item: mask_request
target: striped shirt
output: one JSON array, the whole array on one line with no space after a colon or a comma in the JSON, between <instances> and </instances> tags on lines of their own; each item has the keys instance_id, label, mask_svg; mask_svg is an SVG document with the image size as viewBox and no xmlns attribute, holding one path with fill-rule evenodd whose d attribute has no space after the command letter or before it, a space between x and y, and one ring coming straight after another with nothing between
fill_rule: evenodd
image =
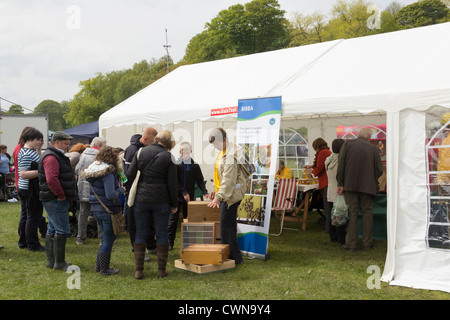
<instances>
[{"instance_id":1,"label":"striped shirt","mask_svg":"<svg viewBox=\"0 0 450 320\"><path fill-rule=\"evenodd\" d=\"M24 190L28 190L29 180L30 179L25 179L21 177L20 171L25 170L30 170L32 162L39 162L40 158L38 154L34 149L31 149L24 147L19 151L18 158L18 167L19 175L18 188Z\"/></svg>"}]
</instances>

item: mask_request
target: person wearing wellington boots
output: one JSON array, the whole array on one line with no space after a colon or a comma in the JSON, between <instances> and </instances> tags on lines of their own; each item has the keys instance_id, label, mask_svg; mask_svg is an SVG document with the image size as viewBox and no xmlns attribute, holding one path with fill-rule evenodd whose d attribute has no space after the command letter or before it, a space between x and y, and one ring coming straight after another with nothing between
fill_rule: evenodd
<instances>
[{"instance_id":1,"label":"person wearing wellington boots","mask_svg":"<svg viewBox=\"0 0 450 320\"><path fill-rule=\"evenodd\" d=\"M177 197L178 191L177 168L173 156L169 151L174 147L175 143L171 131L165 130L157 134L153 143L141 149L139 160L134 157L127 172L127 178L134 180L138 170L141 172L139 182L137 188L134 208L134 212L136 225L136 233L134 245L135 267L135 279L144 279L144 263L145 249L148 237L149 225L153 219L156 237L156 243L158 266L158 277L162 278L167 276L166 265L167 264L169 243L168 234L168 225L170 215L177 212L178 199Z\"/></svg>"},{"instance_id":2,"label":"person wearing wellington boots","mask_svg":"<svg viewBox=\"0 0 450 320\"><path fill-rule=\"evenodd\" d=\"M76 196L76 183L75 176L68 157L65 156L70 144L71 136L61 131L53 133L51 144L41 157L38 168L39 192L39 198L47 212L48 226L45 238L45 249L47 257L47 267L57 270L66 270L70 264L65 261L65 257L66 237L70 235L69 212L71 202Z\"/></svg>"},{"instance_id":3,"label":"person wearing wellington boots","mask_svg":"<svg viewBox=\"0 0 450 320\"><path fill-rule=\"evenodd\" d=\"M103 231L103 240L97 252L96 267L96 271L99 271L101 275L113 275L119 273L119 271L110 267L111 253L113 245L116 239L113 230L111 215L107 212L107 208L113 213L119 213L122 207L121 196L125 190L122 186L119 178L118 155L114 149L109 146L104 146L97 154L94 162L86 168L82 170L81 174L91 185L89 200L93 214L98 223Z\"/></svg>"}]
</instances>

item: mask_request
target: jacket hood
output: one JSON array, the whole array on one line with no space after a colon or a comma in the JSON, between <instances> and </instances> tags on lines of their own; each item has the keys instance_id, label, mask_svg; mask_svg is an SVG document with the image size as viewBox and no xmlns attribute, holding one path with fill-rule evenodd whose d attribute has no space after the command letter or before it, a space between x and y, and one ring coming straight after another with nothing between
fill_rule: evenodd
<instances>
[{"instance_id":1,"label":"jacket hood","mask_svg":"<svg viewBox=\"0 0 450 320\"><path fill-rule=\"evenodd\" d=\"M139 139L143 136L140 134L137 134L133 135L130 139L130 144L134 145L138 145L140 144Z\"/></svg>"},{"instance_id":2,"label":"jacket hood","mask_svg":"<svg viewBox=\"0 0 450 320\"><path fill-rule=\"evenodd\" d=\"M332 169L337 166L338 162L338 155L340 155L336 153L332 153L325 161L325 167L328 171L328 169Z\"/></svg>"},{"instance_id":3,"label":"jacket hood","mask_svg":"<svg viewBox=\"0 0 450 320\"><path fill-rule=\"evenodd\" d=\"M81 176L88 180L90 179L94 179L102 177L110 173L116 172L116 168L112 165L97 160L92 163L86 168L81 171Z\"/></svg>"},{"instance_id":4,"label":"jacket hood","mask_svg":"<svg viewBox=\"0 0 450 320\"><path fill-rule=\"evenodd\" d=\"M99 151L100 150L90 147L86 149L83 152L83 154L94 155L96 155Z\"/></svg>"}]
</instances>

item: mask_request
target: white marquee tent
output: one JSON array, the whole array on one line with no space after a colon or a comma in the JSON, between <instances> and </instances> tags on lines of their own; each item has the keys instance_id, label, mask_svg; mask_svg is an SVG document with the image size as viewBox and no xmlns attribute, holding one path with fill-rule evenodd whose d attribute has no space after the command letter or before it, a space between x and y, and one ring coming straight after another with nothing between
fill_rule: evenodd
<instances>
[{"instance_id":1,"label":"white marquee tent","mask_svg":"<svg viewBox=\"0 0 450 320\"><path fill-rule=\"evenodd\" d=\"M212 116L212 110L237 106L239 99L274 96L282 96L282 127L308 127L309 142L320 136L331 142L336 137L336 125L350 125L387 124L387 224L388 248L382 279L396 285L437 290L450 291L450 250L429 248L426 241L429 203L426 167L427 112L438 106L446 113L450 107L450 40L450 22L426 27L347 40L340 40L229 59L180 67L105 113L99 118L100 133L112 144L127 147L131 134L140 133L146 125L178 131L177 142L198 136L202 139L194 139L194 159L201 159L207 165L212 152L205 140L208 129L219 125L231 129L235 126L235 115Z\"/></svg>"}]
</instances>

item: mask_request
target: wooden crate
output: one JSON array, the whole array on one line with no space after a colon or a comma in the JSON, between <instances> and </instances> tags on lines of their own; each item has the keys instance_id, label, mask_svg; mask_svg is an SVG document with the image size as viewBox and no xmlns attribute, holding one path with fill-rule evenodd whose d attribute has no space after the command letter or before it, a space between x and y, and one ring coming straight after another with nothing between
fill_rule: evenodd
<instances>
[{"instance_id":1,"label":"wooden crate","mask_svg":"<svg viewBox=\"0 0 450 320\"><path fill-rule=\"evenodd\" d=\"M184 264L181 259L177 259L176 261L175 259L175 268L188 271L199 274L205 274L214 272L223 271L231 269L235 267L235 261L230 259L226 260L223 264L217 265L209 264L205 265L193 264Z\"/></svg>"},{"instance_id":2,"label":"wooden crate","mask_svg":"<svg viewBox=\"0 0 450 320\"><path fill-rule=\"evenodd\" d=\"M188 218L189 222L201 222L220 221L220 208L211 208L207 207L208 201L189 201L188 204Z\"/></svg>"},{"instance_id":3,"label":"wooden crate","mask_svg":"<svg viewBox=\"0 0 450 320\"><path fill-rule=\"evenodd\" d=\"M222 264L229 259L229 245L215 244L195 244L189 246L182 250L181 255L181 259L184 264L192 264L205 265L209 264L218 265Z\"/></svg>"}]
</instances>

